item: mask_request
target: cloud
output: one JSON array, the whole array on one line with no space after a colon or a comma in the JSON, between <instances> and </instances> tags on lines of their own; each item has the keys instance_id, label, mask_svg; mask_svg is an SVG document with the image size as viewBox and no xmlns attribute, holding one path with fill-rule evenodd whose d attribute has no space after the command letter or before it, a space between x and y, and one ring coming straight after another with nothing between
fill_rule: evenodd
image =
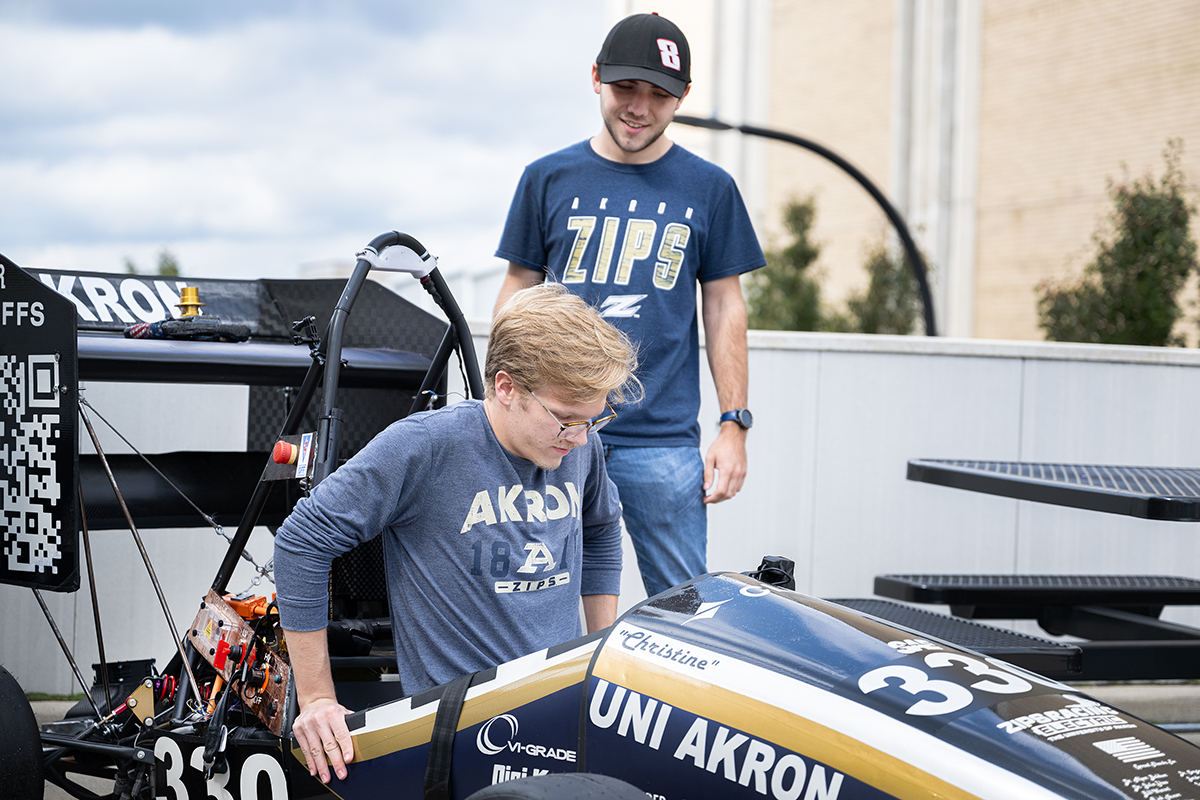
<instances>
[{"instance_id":1,"label":"cloud","mask_svg":"<svg viewBox=\"0 0 1200 800\"><path fill-rule=\"evenodd\" d=\"M0 73L23 76L7 85L0 101L0 251L22 264L116 271L127 255L146 268L164 246L176 253L186 274L243 277L295 275L299 263L351 255L377 233L398 227L422 239L444 239L456 260L488 265L519 173L526 162L592 134L598 120L587 72L604 32L602 3L525 2L351 3L208 2L203 4L30 2L7 0L0 12Z\"/></svg>"}]
</instances>

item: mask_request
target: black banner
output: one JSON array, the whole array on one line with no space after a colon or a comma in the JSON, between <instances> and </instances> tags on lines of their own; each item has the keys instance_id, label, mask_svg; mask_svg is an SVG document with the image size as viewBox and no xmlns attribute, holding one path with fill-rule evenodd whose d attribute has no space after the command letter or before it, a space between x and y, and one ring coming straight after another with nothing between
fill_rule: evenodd
<instances>
[{"instance_id":1,"label":"black banner","mask_svg":"<svg viewBox=\"0 0 1200 800\"><path fill-rule=\"evenodd\" d=\"M254 280L232 280L62 271L36 268L29 271L41 283L71 301L76 312L79 330L120 332L131 325L180 318L184 312L179 306L183 286L198 287L201 304L199 314L218 317L222 322L247 325L256 335L260 335L260 309L263 305L261 282Z\"/></svg>"},{"instance_id":2,"label":"black banner","mask_svg":"<svg viewBox=\"0 0 1200 800\"><path fill-rule=\"evenodd\" d=\"M0 255L0 583L57 591L75 591L80 585L75 487L78 463L78 383L76 310L73 304Z\"/></svg>"}]
</instances>

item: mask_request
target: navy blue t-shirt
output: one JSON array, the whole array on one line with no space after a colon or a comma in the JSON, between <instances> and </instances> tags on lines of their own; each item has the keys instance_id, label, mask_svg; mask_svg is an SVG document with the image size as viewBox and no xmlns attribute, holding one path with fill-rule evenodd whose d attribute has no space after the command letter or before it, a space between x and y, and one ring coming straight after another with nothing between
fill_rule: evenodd
<instances>
[{"instance_id":1,"label":"navy blue t-shirt","mask_svg":"<svg viewBox=\"0 0 1200 800\"><path fill-rule=\"evenodd\" d=\"M496 256L533 270L544 271L600 309L602 316L627 333L639 347L639 372L646 394L640 405L623 407L602 434L607 443L644 446L699 446L699 360L696 284L750 271L766 264L736 184L725 171L674 144L663 157L649 164L627 165L601 158L585 140L528 165L516 190Z\"/></svg>"}]
</instances>

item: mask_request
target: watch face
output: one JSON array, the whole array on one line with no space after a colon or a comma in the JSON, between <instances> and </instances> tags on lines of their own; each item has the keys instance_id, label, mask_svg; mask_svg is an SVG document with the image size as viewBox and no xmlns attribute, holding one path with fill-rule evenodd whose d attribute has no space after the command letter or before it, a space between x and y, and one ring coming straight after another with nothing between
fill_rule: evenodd
<instances>
[{"instance_id":1,"label":"watch face","mask_svg":"<svg viewBox=\"0 0 1200 800\"><path fill-rule=\"evenodd\" d=\"M753 417L749 409L740 409L737 413L737 421L743 428L748 429L752 427L753 423Z\"/></svg>"}]
</instances>

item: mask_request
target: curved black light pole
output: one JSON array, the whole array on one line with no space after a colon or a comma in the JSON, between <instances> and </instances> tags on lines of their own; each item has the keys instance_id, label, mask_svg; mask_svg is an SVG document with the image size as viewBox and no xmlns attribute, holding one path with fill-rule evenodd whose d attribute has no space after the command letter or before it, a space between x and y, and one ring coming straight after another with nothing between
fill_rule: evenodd
<instances>
[{"instance_id":1,"label":"curved black light pole","mask_svg":"<svg viewBox=\"0 0 1200 800\"><path fill-rule=\"evenodd\" d=\"M902 217L883 194L860 170L840 156L822 145L799 136L770 129L749 125L732 125L713 118L702 118L676 114L673 120L677 123L716 130L736 130L742 133L790 143L817 153L841 168L858 182L880 206L897 231L917 282L922 302L926 335L937 336L932 300L928 284L926 265Z\"/></svg>"}]
</instances>

